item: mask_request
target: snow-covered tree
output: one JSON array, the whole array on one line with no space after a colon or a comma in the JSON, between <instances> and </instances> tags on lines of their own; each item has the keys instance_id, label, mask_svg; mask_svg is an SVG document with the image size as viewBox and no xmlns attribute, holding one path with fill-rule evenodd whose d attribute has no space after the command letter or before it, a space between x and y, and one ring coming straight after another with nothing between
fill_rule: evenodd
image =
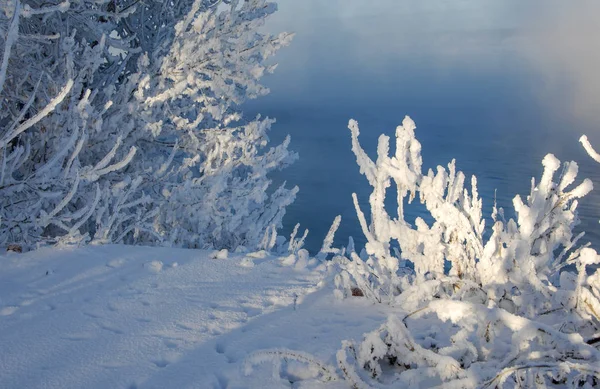
<instances>
[{"instance_id":1,"label":"snow-covered tree","mask_svg":"<svg viewBox=\"0 0 600 389\"><path fill-rule=\"evenodd\" d=\"M135 93L138 125L144 128L137 143L143 156L138 171L145 171L162 157L163 166L148 180L149 192L162 210L154 225L170 244L189 246L234 248L241 244L253 248L259 246L265 232L273 226L280 227L285 208L293 201L298 188L269 190L270 181L267 176L270 171L284 167L295 160L296 155L288 151L289 137L282 145L267 150L267 133L273 121L259 117L249 121L242 119L238 106L248 98L254 98L269 92L258 83L264 73L274 70L274 66L266 66L265 61L281 47L289 43L291 35L270 36L256 32L267 16L276 10L275 4L261 0L218 4L195 1L188 13L175 24L171 45L161 61L146 60L147 74L141 78Z\"/></svg>"},{"instance_id":2,"label":"snow-covered tree","mask_svg":"<svg viewBox=\"0 0 600 389\"><path fill-rule=\"evenodd\" d=\"M103 118L111 103L94 104L94 90L90 88L97 74L104 64L103 52L107 49L106 35L100 34L94 45L77 37L76 30L85 26L85 20L76 20L87 10L92 14L97 11L99 2L23 2L16 0L3 2L0 14L0 28L2 32L2 63L0 67L0 148L1 152L0 187L0 241L34 243L44 241L80 242L89 240L95 229L93 218L99 205L111 196L109 188L102 182L105 177L123 169L135 155L136 147L123 148L118 133L101 149L91 150L89 144L92 134L103 130Z\"/></svg>"},{"instance_id":3,"label":"snow-covered tree","mask_svg":"<svg viewBox=\"0 0 600 389\"><path fill-rule=\"evenodd\" d=\"M297 157L288 151L289 138L280 146L268 148L268 131L274 120L259 118L244 120L238 107L248 98L255 98L269 91L258 83L263 74L275 69L265 61L292 38L288 33L275 36L258 32L265 18L276 10L275 4L262 0L230 1L189 0L144 2L107 0L93 1L48 2L16 0L3 3L0 18L4 51L0 74L2 150L2 240L10 242L52 240L114 242L171 244L196 247L258 247L266 232L279 228L286 206L293 201L297 189L271 188L268 173L292 162Z\"/></svg>"}]
</instances>

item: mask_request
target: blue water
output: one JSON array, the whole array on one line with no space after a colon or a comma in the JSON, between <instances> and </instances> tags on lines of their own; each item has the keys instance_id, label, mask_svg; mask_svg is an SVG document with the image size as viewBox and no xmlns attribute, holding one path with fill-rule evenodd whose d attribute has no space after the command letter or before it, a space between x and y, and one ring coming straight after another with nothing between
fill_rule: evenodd
<instances>
[{"instance_id":1,"label":"blue water","mask_svg":"<svg viewBox=\"0 0 600 389\"><path fill-rule=\"evenodd\" d=\"M364 241L350 196L356 191L364 211L368 211L369 184L359 173L351 147L347 121L352 117L360 122L362 146L375 158L376 142L381 132L392 136L406 114L415 120L425 168L447 163L454 157L460 170L477 176L485 213L490 214L495 190L498 204L510 210L514 194L528 195L531 177L539 178L542 171L541 160L549 151L562 160L576 160L580 165L580 178L588 177L598 184L598 189L580 202L581 229L587 231L587 239L600 248L600 167L587 156L577 141L583 132L600 148L599 121L572 108L579 91L569 89L568 69L541 66L532 53L539 47L530 30L537 0L525 5L515 0L500 2L455 1L351 0L284 0L266 28L273 31L292 31L297 33L292 45L277 54L278 70L263 80L272 93L244 106L245 113L250 116L260 113L278 119L271 132L271 140L278 143L289 133L292 138L291 148L300 154L299 162L273 177L301 187L296 202L288 208L283 233L287 236L296 223L310 230L306 247L313 253L317 251L335 215L342 214L342 224L336 236L336 245L344 245L352 235L360 246ZM418 206L408 209L410 222L422 210ZM389 194L391 208L396 194Z\"/></svg>"}]
</instances>

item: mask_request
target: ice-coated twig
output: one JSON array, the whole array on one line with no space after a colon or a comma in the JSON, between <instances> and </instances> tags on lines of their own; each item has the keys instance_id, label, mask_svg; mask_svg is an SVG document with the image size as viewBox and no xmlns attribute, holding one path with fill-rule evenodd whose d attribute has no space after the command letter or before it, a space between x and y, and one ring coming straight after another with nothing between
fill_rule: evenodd
<instances>
[{"instance_id":1,"label":"ice-coated twig","mask_svg":"<svg viewBox=\"0 0 600 389\"><path fill-rule=\"evenodd\" d=\"M586 135L582 135L579 140L582 144L589 156L597 162L600 163L600 154L597 153L589 141Z\"/></svg>"}]
</instances>

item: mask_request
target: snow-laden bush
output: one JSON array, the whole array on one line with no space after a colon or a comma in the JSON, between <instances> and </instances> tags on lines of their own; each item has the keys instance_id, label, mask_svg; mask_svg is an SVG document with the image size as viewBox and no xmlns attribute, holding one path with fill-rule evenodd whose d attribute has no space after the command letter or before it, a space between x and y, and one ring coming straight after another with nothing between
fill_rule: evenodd
<instances>
[{"instance_id":1,"label":"snow-laden bush","mask_svg":"<svg viewBox=\"0 0 600 389\"><path fill-rule=\"evenodd\" d=\"M0 241L32 243L42 241L156 243L197 247L235 248L240 245L256 248L279 227L286 207L293 201L297 189L271 188L267 174L292 162L297 157L286 149L290 141L269 149L267 133L274 120L259 118L244 120L238 107L247 99L264 95L269 91L258 83L265 72L274 71L274 66L265 64L268 58L290 41L291 34L270 35L258 32L265 19L276 10L275 4L264 0L232 1L193 0L155 1L72 0L68 2L32 0L8 0L0 5L0 36L2 59L0 66L0 142L2 165L0 180L1 202Z\"/></svg>"},{"instance_id":2,"label":"snow-laden bush","mask_svg":"<svg viewBox=\"0 0 600 389\"><path fill-rule=\"evenodd\" d=\"M471 190L465 189L465 175L456 169L454 160L446 167L422 173L421 146L415 137L413 121L407 117L397 129L395 155L389 156L389 138L383 134L379 139L376 161L371 160L360 145L358 124L351 120L352 147L362 174L366 176L373 189L370 199L370 222L359 206L357 196L353 194L357 214L367 242L364 252L358 255L353 248L333 250L328 236L327 252L334 252L335 294L341 299L356 296L393 306L389 320L375 331L365 334L362 342L344 341L336 356L337 376L322 374L322 379L346 380L352 388L395 387L493 388L532 387L594 387L600 384L600 352L595 348L600 342L600 271L595 270L600 258L588 245L577 245L584 233L574 236L573 229L577 224L577 200L592 190L592 183L587 179L572 189L568 189L575 181L578 170L575 162L564 163L560 176L554 181L561 164L551 153L543 159L544 172L539 182L532 180L531 192L525 200L517 195L513 201L516 218L506 220L502 209L493 206L491 235L484 239L485 225L475 177L471 178ZM405 219L404 207L417 198L431 215L431 224L419 217L412 223ZM386 193L393 180L397 191L397 211L391 217L385 206ZM303 362L329 372L333 367L303 355ZM267 357L259 351L249 358L249 364ZM294 353L281 351L278 357L294 359ZM566 265L574 265L575 273L565 270Z\"/></svg>"},{"instance_id":3,"label":"snow-laden bush","mask_svg":"<svg viewBox=\"0 0 600 389\"><path fill-rule=\"evenodd\" d=\"M465 189L465 175L456 169L454 160L445 168L438 166L435 172L422 173L421 146L414 136L415 123L408 116L397 129L395 156L389 156L389 137L382 135L379 140L377 161L372 161L360 146L358 124L350 121L353 149L360 167L374 189L370 197L371 219L369 224L360 208L355 193L353 197L361 226L367 240L366 251L369 257L364 260L354 253L350 253L350 260L339 260L343 269L337 281L342 296L347 296L349 289L363 285L377 300L415 310L423 302L433 298L450 297L462 299L473 297L530 317L558 306L568 307L572 298L565 290L580 293L593 290L585 280L570 282L568 276L561 277L561 269L573 263L583 275L587 266L600 262L594 250L576 245L583 233L573 236L573 228L578 224L576 200L592 190L592 183L587 179L573 189L567 190L577 177L578 167L575 162L565 163L558 181L553 180L561 164L551 153L543 159L544 172L538 184L533 179L530 195L524 200L518 195L513 200L516 219L505 220L504 211L494 206L492 216L494 222L490 238L484 239L485 223L482 214L482 202L478 195L476 177L471 178L471 190ZM420 217L413 224L404 218L404 207L417 197L430 214L433 222L430 226ZM385 207L386 192L393 180L397 189L397 216L391 217ZM410 261L414 270L398 268L400 259ZM395 242L399 247L399 257L393 254L391 248ZM444 272L445 262L450 265L449 273Z\"/></svg>"},{"instance_id":4,"label":"snow-laden bush","mask_svg":"<svg viewBox=\"0 0 600 389\"><path fill-rule=\"evenodd\" d=\"M421 387L468 388L594 387L600 383L600 352L592 346L578 333L566 334L560 328L512 314L501 308L488 308L481 304L460 301L438 300L431 302L418 311L406 316L402 319L392 316L378 329L365 335L363 341L357 344L351 341L344 341L336 359L343 378L356 388L416 386Z\"/></svg>"},{"instance_id":5,"label":"snow-laden bush","mask_svg":"<svg viewBox=\"0 0 600 389\"><path fill-rule=\"evenodd\" d=\"M354 194L357 213L367 240L367 260L352 253L350 260L339 258L341 272L336 279L338 296L349 296L348 290L356 287L365 289L365 296L403 308L408 314L402 323L395 317L358 345L347 343L337 356L343 372L352 371L352 359L360 370L344 375L349 381L360 376L365 368L374 379L385 381L379 363L387 358L395 366L394 379L430 386L451 383L458 387L506 387L538 385L595 384L600 380L597 351L585 342L595 343L600 327L600 293L597 282L600 273L588 274L600 261L595 250L577 244L583 234L573 236L573 228L578 224L576 200L592 190L592 183L587 179L573 189L568 189L576 179L578 168L575 162L565 163L558 181L553 180L561 164L551 153L543 159L544 172L539 182L532 180L531 192L524 201L519 195L513 201L516 219L505 220L503 210L494 206L492 234L487 240L483 238L485 226L475 178L471 179L471 192L464 188L464 173L456 171L453 160L446 169L438 167L436 172L421 173L420 145L414 135L415 124L407 117L396 133L396 156L388 157L389 140L384 136L380 137L377 162L370 160L358 142L358 125L350 122L354 151L359 165L374 189L370 198L371 224L367 223ZM413 226L404 219L403 207L407 196L409 201L418 196L434 220L431 226L418 217ZM392 179L398 189L398 218L391 218L384 207L385 193ZM415 271L398 268L398 259L411 261ZM432 341L431 334L419 333L421 328L441 328ZM390 246L395 241L399 246L400 259L391 254ZM576 274L561 270L567 265L575 265ZM450 263L449 275L444 272L444 262ZM416 323L408 327L407 317ZM448 329L442 326L447 322L453 323ZM431 381L420 379L425 374Z\"/></svg>"}]
</instances>

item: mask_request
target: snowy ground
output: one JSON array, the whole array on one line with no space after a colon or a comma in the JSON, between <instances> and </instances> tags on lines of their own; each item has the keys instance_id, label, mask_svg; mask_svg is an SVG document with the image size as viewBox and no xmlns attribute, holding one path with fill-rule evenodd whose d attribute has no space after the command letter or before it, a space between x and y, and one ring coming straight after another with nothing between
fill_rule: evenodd
<instances>
[{"instance_id":1,"label":"snowy ground","mask_svg":"<svg viewBox=\"0 0 600 389\"><path fill-rule=\"evenodd\" d=\"M272 257L256 258L234 253L221 260L205 251L117 246L103 246L72 249L43 249L35 252L0 256L0 388L109 388L113 389L170 388L289 388L294 375L274 378L272 364L257 366L249 376L244 368L244 360L253 351L271 348L285 348L309 352L325 360L330 360L344 338L360 339L362 334L378 326L387 315L362 299L341 302L334 299L330 287L322 287L324 271L312 270Z\"/></svg>"}]
</instances>

